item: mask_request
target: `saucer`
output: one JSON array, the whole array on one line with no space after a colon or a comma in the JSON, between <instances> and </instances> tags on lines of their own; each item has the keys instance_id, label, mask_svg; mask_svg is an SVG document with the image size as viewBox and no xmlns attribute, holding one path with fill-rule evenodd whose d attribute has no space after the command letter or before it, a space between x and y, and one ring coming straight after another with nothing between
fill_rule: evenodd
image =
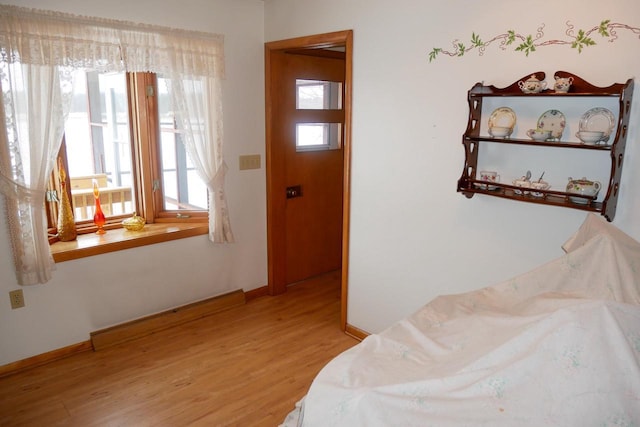
<instances>
[{"instance_id":1,"label":"saucer","mask_svg":"<svg viewBox=\"0 0 640 427\"><path fill-rule=\"evenodd\" d=\"M566 125L566 119L563 113L558 110L553 109L547 111L542 114L538 120L537 124L537 128L540 129L547 130L551 132L551 139L554 139L558 141L561 139L564 129Z\"/></svg>"},{"instance_id":2,"label":"saucer","mask_svg":"<svg viewBox=\"0 0 640 427\"><path fill-rule=\"evenodd\" d=\"M473 184L476 188L493 191L499 188L499 185L492 184L488 184L478 183L477 182Z\"/></svg>"},{"instance_id":3,"label":"saucer","mask_svg":"<svg viewBox=\"0 0 640 427\"><path fill-rule=\"evenodd\" d=\"M569 196L570 201L576 204L587 205L591 202L591 199L585 198L575 197Z\"/></svg>"},{"instance_id":4,"label":"saucer","mask_svg":"<svg viewBox=\"0 0 640 427\"><path fill-rule=\"evenodd\" d=\"M597 131L604 132L601 141L607 142L615 126L615 118L612 112L605 108L597 107L589 110L582 116L579 125L579 131Z\"/></svg>"},{"instance_id":5,"label":"saucer","mask_svg":"<svg viewBox=\"0 0 640 427\"><path fill-rule=\"evenodd\" d=\"M511 108L507 107L499 107L493 111L489 118L488 123L488 128L497 127L503 127L513 129L516 123L517 118L515 112Z\"/></svg>"}]
</instances>

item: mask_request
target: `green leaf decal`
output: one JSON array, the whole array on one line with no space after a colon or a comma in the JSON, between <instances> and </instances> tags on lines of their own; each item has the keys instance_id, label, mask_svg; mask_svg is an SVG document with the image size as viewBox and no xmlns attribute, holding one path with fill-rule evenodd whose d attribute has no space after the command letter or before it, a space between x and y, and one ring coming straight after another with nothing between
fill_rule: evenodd
<instances>
[{"instance_id":1,"label":"green leaf decal","mask_svg":"<svg viewBox=\"0 0 640 427\"><path fill-rule=\"evenodd\" d=\"M472 37L471 40L472 46L476 47L480 47L484 44L483 43L478 35L477 35L474 33L476 32L472 33Z\"/></svg>"},{"instance_id":2,"label":"green leaf decal","mask_svg":"<svg viewBox=\"0 0 640 427\"><path fill-rule=\"evenodd\" d=\"M431 62L436 59L437 55L442 52L442 49L440 48L433 48L433 49L429 54L429 62Z\"/></svg>"},{"instance_id":3,"label":"green leaf decal","mask_svg":"<svg viewBox=\"0 0 640 427\"><path fill-rule=\"evenodd\" d=\"M527 57L531 51L532 52L536 50L533 40L532 36L530 35L529 34L524 42L517 46L515 50L524 52Z\"/></svg>"},{"instance_id":4,"label":"green leaf decal","mask_svg":"<svg viewBox=\"0 0 640 427\"><path fill-rule=\"evenodd\" d=\"M575 40L572 44L572 48L577 48L579 53L581 53L583 48L587 46L591 46L597 44L592 39L586 36L585 32L582 29L578 31L578 34Z\"/></svg>"},{"instance_id":5,"label":"green leaf decal","mask_svg":"<svg viewBox=\"0 0 640 427\"><path fill-rule=\"evenodd\" d=\"M603 20L600 25L598 29L598 32L604 37L609 37L610 35L608 28L610 21L611 20Z\"/></svg>"},{"instance_id":6,"label":"green leaf decal","mask_svg":"<svg viewBox=\"0 0 640 427\"><path fill-rule=\"evenodd\" d=\"M429 52L429 63L442 54L452 57L462 57L468 52L474 49L478 50L479 55L483 55L486 48L494 42L499 43L502 50L506 50L506 46L515 45L515 51L522 52L527 56L538 48L554 45L567 45L581 53L584 48L597 44L591 36L596 32L602 36L609 38L609 42L614 42L618 37L617 32L624 30L630 31L634 34L640 34L640 28L621 23L612 23L609 19L601 20L599 25L594 27L587 31L581 29L574 35L574 25L567 21L566 39L558 39L544 40L544 24L538 27L534 39L533 35L524 36L513 30L495 36L487 41L483 41L479 35L472 31L469 48L457 40L453 42L454 50L435 48Z\"/></svg>"}]
</instances>

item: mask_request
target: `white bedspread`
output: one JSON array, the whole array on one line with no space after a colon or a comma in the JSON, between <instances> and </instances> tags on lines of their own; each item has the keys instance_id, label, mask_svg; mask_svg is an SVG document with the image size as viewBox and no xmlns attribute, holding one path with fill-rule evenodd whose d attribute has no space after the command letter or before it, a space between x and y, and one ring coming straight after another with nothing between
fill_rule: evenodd
<instances>
[{"instance_id":1,"label":"white bedspread","mask_svg":"<svg viewBox=\"0 0 640 427\"><path fill-rule=\"evenodd\" d=\"M304 400L304 411L298 422L303 426L367 426L439 426L537 426L640 426L640 243L591 213L580 229L565 245L566 255L536 269L506 282L470 293L438 297L416 313L379 334L369 336L362 343L338 356L319 373ZM292 413L289 425L297 425Z\"/></svg>"}]
</instances>

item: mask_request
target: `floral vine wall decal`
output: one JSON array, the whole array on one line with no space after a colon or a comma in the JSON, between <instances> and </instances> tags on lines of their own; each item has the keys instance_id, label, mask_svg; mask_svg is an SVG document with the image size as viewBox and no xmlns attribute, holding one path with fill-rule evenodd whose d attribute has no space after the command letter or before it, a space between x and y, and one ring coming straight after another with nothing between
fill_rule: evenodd
<instances>
[{"instance_id":1,"label":"floral vine wall decal","mask_svg":"<svg viewBox=\"0 0 640 427\"><path fill-rule=\"evenodd\" d=\"M473 31L469 46L458 40L453 40L453 50L447 50L440 48L433 48L429 54L429 62L433 61L441 54L459 58L475 48L481 57L489 45L498 42L500 49L505 50L516 42L515 51L523 52L527 56L539 47L554 45L569 45L580 53L584 48L597 44L591 36L596 32L611 43L618 39L618 30L624 30L632 32L640 37L640 28L620 23L613 23L609 20L603 20L600 24L586 31L580 29L575 34L575 26L567 21L566 40L553 39L549 40L543 40L544 34L544 24L537 28L536 36L530 35L525 36L509 29L506 33L497 35L485 42Z\"/></svg>"}]
</instances>

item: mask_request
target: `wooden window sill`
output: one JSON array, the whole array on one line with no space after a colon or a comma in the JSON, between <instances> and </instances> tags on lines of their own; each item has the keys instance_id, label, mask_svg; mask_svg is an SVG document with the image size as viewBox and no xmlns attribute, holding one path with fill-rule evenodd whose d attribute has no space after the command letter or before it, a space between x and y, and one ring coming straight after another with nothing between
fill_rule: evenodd
<instances>
[{"instance_id":1,"label":"wooden window sill","mask_svg":"<svg viewBox=\"0 0 640 427\"><path fill-rule=\"evenodd\" d=\"M142 231L128 231L123 228L109 229L105 235L97 235L93 233L79 235L76 240L68 242L57 242L50 245L52 254L56 263L127 249L200 235L208 234L208 224L202 223L155 223L146 225Z\"/></svg>"}]
</instances>

